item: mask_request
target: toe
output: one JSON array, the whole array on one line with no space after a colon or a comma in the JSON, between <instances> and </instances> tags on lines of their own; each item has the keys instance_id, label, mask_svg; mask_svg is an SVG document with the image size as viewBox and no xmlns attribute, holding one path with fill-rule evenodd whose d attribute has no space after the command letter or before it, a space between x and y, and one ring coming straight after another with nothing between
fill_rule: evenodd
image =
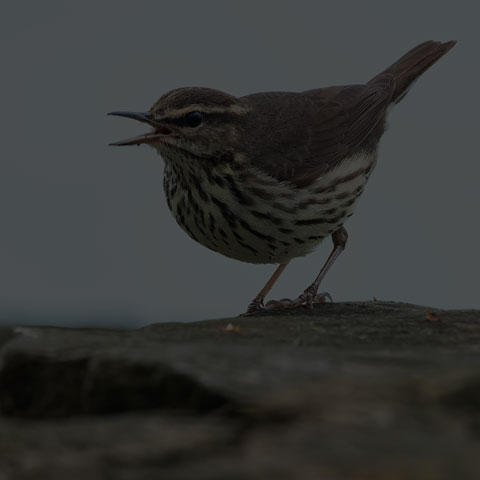
<instances>
[{"instance_id":1,"label":"toe","mask_svg":"<svg viewBox=\"0 0 480 480\"><path fill-rule=\"evenodd\" d=\"M286 298L279 300L272 300L266 303L265 309L279 309L294 308L302 305L307 307L313 310L313 304L318 303L324 303L328 300L331 302L333 302L332 298L330 294L326 292L317 293L307 290L305 292L295 299L293 300Z\"/></svg>"},{"instance_id":2,"label":"toe","mask_svg":"<svg viewBox=\"0 0 480 480\"><path fill-rule=\"evenodd\" d=\"M258 299L256 298L248 305L247 310L244 315L254 314L255 313L264 310L263 299Z\"/></svg>"},{"instance_id":3,"label":"toe","mask_svg":"<svg viewBox=\"0 0 480 480\"><path fill-rule=\"evenodd\" d=\"M332 304L333 302L333 300L331 295L327 292L322 292L317 294L316 294L312 302L315 303L326 303L328 299Z\"/></svg>"}]
</instances>

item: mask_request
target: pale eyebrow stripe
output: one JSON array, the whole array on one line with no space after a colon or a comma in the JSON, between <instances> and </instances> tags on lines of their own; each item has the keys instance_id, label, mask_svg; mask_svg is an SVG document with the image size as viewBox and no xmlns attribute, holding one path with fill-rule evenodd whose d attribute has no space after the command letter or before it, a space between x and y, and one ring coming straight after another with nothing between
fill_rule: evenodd
<instances>
[{"instance_id":1,"label":"pale eyebrow stripe","mask_svg":"<svg viewBox=\"0 0 480 480\"><path fill-rule=\"evenodd\" d=\"M224 113L245 114L250 110L246 106L238 105L233 105L229 107L210 107L200 104L193 104L195 105L190 105L181 109L168 110L164 112L164 116L172 119L182 117L193 111L199 111L206 114L213 113Z\"/></svg>"}]
</instances>

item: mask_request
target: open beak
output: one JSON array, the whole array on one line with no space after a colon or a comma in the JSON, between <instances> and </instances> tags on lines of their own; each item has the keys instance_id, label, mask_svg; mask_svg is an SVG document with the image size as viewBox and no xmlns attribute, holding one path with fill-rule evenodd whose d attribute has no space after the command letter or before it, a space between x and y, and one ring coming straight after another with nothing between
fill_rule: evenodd
<instances>
[{"instance_id":1,"label":"open beak","mask_svg":"<svg viewBox=\"0 0 480 480\"><path fill-rule=\"evenodd\" d=\"M170 134L171 130L155 121L151 113L137 112L115 111L107 114L110 115L124 117L134 119L143 123L147 123L154 128L151 132L121 141L110 143L111 146L119 146L136 145L152 143L159 140L164 136Z\"/></svg>"}]
</instances>

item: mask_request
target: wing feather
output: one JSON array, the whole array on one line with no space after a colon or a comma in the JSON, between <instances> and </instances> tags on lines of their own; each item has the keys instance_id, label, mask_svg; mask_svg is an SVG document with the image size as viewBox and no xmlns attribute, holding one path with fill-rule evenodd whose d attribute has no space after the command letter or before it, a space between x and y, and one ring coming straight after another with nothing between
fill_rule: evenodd
<instances>
[{"instance_id":1,"label":"wing feather","mask_svg":"<svg viewBox=\"0 0 480 480\"><path fill-rule=\"evenodd\" d=\"M383 131L386 113L395 89L395 81L393 75L387 73L378 77L370 84L327 88L307 91L302 93L274 92L250 95L241 99L247 103L253 104L252 113L246 121L244 141L248 150L248 156L254 165L280 181L290 182L302 188L312 183L321 175L348 157L361 150L376 146Z\"/></svg>"}]
</instances>

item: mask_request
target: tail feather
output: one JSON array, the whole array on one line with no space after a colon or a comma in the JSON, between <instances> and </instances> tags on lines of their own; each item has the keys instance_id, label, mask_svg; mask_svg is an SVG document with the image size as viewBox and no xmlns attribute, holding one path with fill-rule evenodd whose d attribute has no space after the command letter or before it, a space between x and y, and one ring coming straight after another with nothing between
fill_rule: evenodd
<instances>
[{"instance_id":1,"label":"tail feather","mask_svg":"<svg viewBox=\"0 0 480 480\"><path fill-rule=\"evenodd\" d=\"M408 52L388 68L368 82L370 84L378 82L385 75L393 75L395 82L395 87L392 98L392 103L397 103L401 101L417 78L421 75L451 49L457 42L453 40L445 43L431 41L427 41L420 44Z\"/></svg>"}]
</instances>

